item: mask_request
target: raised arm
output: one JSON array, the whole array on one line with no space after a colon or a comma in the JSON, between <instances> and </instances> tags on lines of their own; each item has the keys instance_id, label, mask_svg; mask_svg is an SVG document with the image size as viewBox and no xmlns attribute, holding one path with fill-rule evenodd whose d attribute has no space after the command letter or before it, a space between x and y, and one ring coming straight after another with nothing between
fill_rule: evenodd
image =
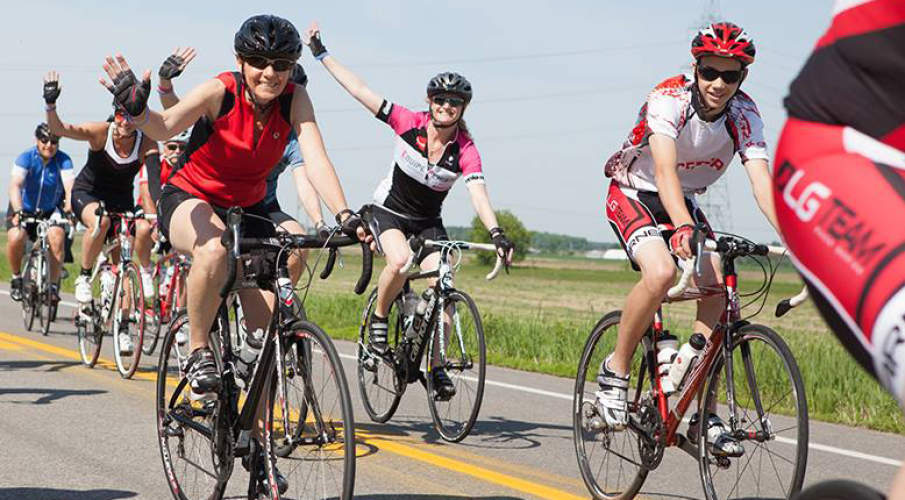
<instances>
[{"instance_id":1,"label":"raised arm","mask_svg":"<svg viewBox=\"0 0 905 500\"><path fill-rule=\"evenodd\" d=\"M104 65L105 70L110 81L101 78L100 82L114 95L114 100L124 108L132 117L137 127L153 140L163 141L188 128L202 116L206 116L212 120L216 119L219 112L225 90L224 84L215 78L197 86L174 106L160 113L151 110L146 106L150 92L150 71L145 71L140 82L136 77L121 54L117 54L116 59L108 56Z\"/></svg>"},{"instance_id":2,"label":"raised arm","mask_svg":"<svg viewBox=\"0 0 905 500\"><path fill-rule=\"evenodd\" d=\"M351 95L368 109L371 113L376 115L384 99L369 88L365 82L343 65L327 51L322 42L318 25L315 21L304 34L305 43L308 45L316 59L320 60L328 71L341 86Z\"/></svg>"},{"instance_id":3,"label":"raised arm","mask_svg":"<svg viewBox=\"0 0 905 500\"><path fill-rule=\"evenodd\" d=\"M172 83L172 80L181 75L188 64L195 58L196 54L195 49L190 47L182 48L177 48L162 64L158 71L159 81L157 91L162 105L165 110L174 106L179 100Z\"/></svg>"},{"instance_id":4,"label":"raised arm","mask_svg":"<svg viewBox=\"0 0 905 500\"><path fill-rule=\"evenodd\" d=\"M103 122L87 122L75 125L66 123L61 120L57 112L56 102L62 91L59 79L59 73L51 71L44 76L43 92L45 103L46 121L52 134L80 141L89 141L91 150L97 150L102 148L105 141L108 124Z\"/></svg>"}]
</instances>

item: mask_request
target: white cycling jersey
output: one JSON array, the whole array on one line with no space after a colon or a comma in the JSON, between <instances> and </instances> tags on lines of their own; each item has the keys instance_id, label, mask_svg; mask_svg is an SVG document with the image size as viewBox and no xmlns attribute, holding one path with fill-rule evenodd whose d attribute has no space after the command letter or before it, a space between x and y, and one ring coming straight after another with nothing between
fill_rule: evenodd
<instances>
[{"instance_id":1,"label":"white cycling jersey","mask_svg":"<svg viewBox=\"0 0 905 500\"><path fill-rule=\"evenodd\" d=\"M726 112L712 122L704 121L695 110L692 100L693 79L683 74L664 81L655 87L640 110L636 123L622 149L609 158L605 167L606 175L615 179L620 185L644 191L656 191L655 168L649 145L649 135L658 134L673 138L676 142L678 177L685 194L701 193L724 174L735 153L738 152L743 162L752 159L769 159L763 133L763 123L753 100L740 90L730 101Z\"/></svg>"}]
</instances>

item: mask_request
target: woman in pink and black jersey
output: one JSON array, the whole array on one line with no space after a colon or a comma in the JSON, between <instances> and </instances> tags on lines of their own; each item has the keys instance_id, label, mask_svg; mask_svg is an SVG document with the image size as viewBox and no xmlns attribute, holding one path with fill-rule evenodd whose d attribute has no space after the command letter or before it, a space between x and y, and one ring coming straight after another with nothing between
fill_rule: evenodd
<instances>
[{"instance_id":1,"label":"woman in pink and black jersey","mask_svg":"<svg viewBox=\"0 0 905 500\"><path fill-rule=\"evenodd\" d=\"M636 347L675 278L676 266L670 251L685 259L692 257L689 241L696 223L707 223L694 198L724 174L734 156L738 154L748 174L758 205L771 224L776 225L771 198L767 148L763 136L763 125L754 101L739 89L756 54L752 38L736 24L721 21L702 28L692 41L693 75L681 75L664 81L649 94L627 141L606 163L606 175L612 178L606 200L606 216L641 278L627 296L620 321L615 351L601 364L598 380L597 405L599 416L607 426L618 430L625 427L627 416L626 400L630 363ZM745 451L726 431L728 427L715 415L704 417L711 454L738 457ZM699 300L694 330L707 336L725 308L724 298L711 296ZM705 263L703 280L709 284L722 279L716 261Z\"/></svg>"},{"instance_id":2,"label":"woman in pink and black jersey","mask_svg":"<svg viewBox=\"0 0 905 500\"><path fill-rule=\"evenodd\" d=\"M388 175L377 187L371 227L388 262L379 278L377 303L370 324L369 348L380 355L387 351L387 316L392 302L403 288L405 276L399 273L412 253L405 239L415 236L436 240L448 239L441 217L442 203L457 179L463 176L476 212L489 231L500 256L510 263L513 247L499 226L485 187L480 156L462 120L463 114L473 95L470 83L459 74L447 72L435 76L427 85L428 112L413 112L376 94L359 78L328 53L322 42L317 24L313 24L306 32L306 41L315 57L350 94L379 119L392 127L397 137L393 164ZM443 369L432 369L439 396L448 399L455 393L455 387ZM419 255L417 260L423 269L435 269L439 262L439 252L428 255Z\"/></svg>"},{"instance_id":3,"label":"woman in pink and black jersey","mask_svg":"<svg viewBox=\"0 0 905 500\"><path fill-rule=\"evenodd\" d=\"M774 196L781 235L807 285L820 312L848 352L905 407L905 85L905 2L898 0L836 0L832 22L790 88L785 104L790 116L780 136L773 175ZM890 499L905 500L905 471L902 467L890 491Z\"/></svg>"},{"instance_id":4,"label":"woman in pink and black jersey","mask_svg":"<svg viewBox=\"0 0 905 500\"><path fill-rule=\"evenodd\" d=\"M218 291L225 280L226 249L220 243L226 210L233 206L243 207L248 214L268 216L263 201L266 191L266 177L283 154L292 130L296 131L312 184L346 229L364 235L359 218L349 210L332 164L326 154L310 99L304 87L290 83L290 73L302 53L301 37L291 22L273 15L257 15L246 20L235 35L236 71L222 73L191 90L173 106L159 113L148 109L147 102L150 91L150 73L146 71L141 82L137 79L122 56L108 57L104 66L111 82L102 81L132 117L135 125L156 140L165 140L192 126L192 132L184 157L162 190L158 205L160 226L175 249L194 258L187 280L191 349L189 378L193 392L203 394L215 392L221 382L208 343L208 330L215 317L219 301ZM272 294L247 289L241 296L250 331L267 323L273 302ZM274 227L253 217L243 221L244 233L252 237L270 234Z\"/></svg>"}]
</instances>

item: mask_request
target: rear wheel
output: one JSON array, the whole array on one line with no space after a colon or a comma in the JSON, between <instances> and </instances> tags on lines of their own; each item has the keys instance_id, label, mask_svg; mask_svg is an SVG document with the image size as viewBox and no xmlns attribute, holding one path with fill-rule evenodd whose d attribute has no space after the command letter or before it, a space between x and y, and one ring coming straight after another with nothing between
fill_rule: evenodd
<instances>
[{"instance_id":1,"label":"rear wheel","mask_svg":"<svg viewBox=\"0 0 905 500\"><path fill-rule=\"evenodd\" d=\"M22 306L24 327L27 331L31 331L34 321L37 307L36 300L36 291L37 273L35 253L31 253L27 259L25 268L22 277Z\"/></svg>"},{"instance_id":2,"label":"rear wheel","mask_svg":"<svg viewBox=\"0 0 905 500\"><path fill-rule=\"evenodd\" d=\"M376 304L377 292L376 288L370 296L361 323L358 346L357 367L359 387L364 406L371 420L380 423L388 421L397 409L406 386L405 381L400 379L395 360L395 353L400 347L399 342L402 337L402 315L401 298L397 298L392 304L388 316L388 350L386 355L378 356L370 352L368 344L371 317Z\"/></svg>"},{"instance_id":3,"label":"rear wheel","mask_svg":"<svg viewBox=\"0 0 905 500\"><path fill-rule=\"evenodd\" d=\"M50 269L50 263L45 250L41 262L41 284L38 296L40 306L39 317L42 318L42 334L46 337L49 333L51 324L54 319L56 306L51 288Z\"/></svg>"},{"instance_id":4,"label":"rear wheel","mask_svg":"<svg viewBox=\"0 0 905 500\"><path fill-rule=\"evenodd\" d=\"M455 388L455 395L448 400L443 400L435 396L436 392L430 370L428 370L427 383L428 403L435 427L443 439L452 442L458 442L468 435L478 416L482 402L486 368L486 349L482 322L476 305L469 295L459 291L453 291L445 299L445 311L438 311L430 327L432 343L428 347L427 364L431 366L433 357L439 358L440 363L439 368L444 368ZM441 322L445 325L445 356L440 359L439 353L438 333Z\"/></svg>"},{"instance_id":5,"label":"rear wheel","mask_svg":"<svg viewBox=\"0 0 905 500\"><path fill-rule=\"evenodd\" d=\"M117 368L123 378L131 378L139 366L143 344L145 317L145 308L141 277L137 265L131 262L122 266L122 271L118 286L115 290L112 313L113 317L114 355ZM131 346L131 352L122 349L127 346Z\"/></svg>"},{"instance_id":6,"label":"rear wheel","mask_svg":"<svg viewBox=\"0 0 905 500\"><path fill-rule=\"evenodd\" d=\"M714 457L708 448L706 433L702 430L698 439L700 472L706 497L710 499L765 497L792 498L801 488L806 468L809 432L807 406L804 387L797 364L788 347L777 333L763 325L746 325L733 334L731 351L732 361L732 390L734 394L735 424L726 404L728 396L726 361L721 356L717 358L709 377L704 400L697 410L701 416L706 408L715 409L717 414L732 430L744 449L744 454L737 458Z\"/></svg>"},{"instance_id":7,"label":"rear wheel","mask_svg":"<svg viewBox=\"0 0 905 500\"><path fill-rule=\"evenodd\" d=\"M309 321L294 321L281 335L300 347L299 368L294 375L272 383L266 417L265 452L279 457L278 464L289 485L289 491L281 497L273 487L270 492L271 498L331 498L352 499L355 475L355 444L353 411L349 390L339 356L331 340L321 328ZM273 477L273 461L267 460L268 477ZM277 391L282 384L286 391ZM310 355L303 354L310 349Z\"/></svg>"},{"instance_id":8,"label":"rear wheel","mask_svg":"<svg viewBox=\"0 0 905 500\"><path fill-rule=\"evenodd\" d=\"M100 326L98 317L99 311L96 310L93 303L80 304L76 317L77 334L80 354L83 363L89 367L93 367L98 359L101 348L103 336L103 332Z\"/></svg>"},{"instance_id":9,"label":"rear wheel","mask_svg":"<svg viewBox=\"0 0 905 500\"><path fill-rule=\"evenodd\" d=\"M231 455L228 460L223 459L215 448L213 438L222 411L218 401L195 401L190 397L191 389L186 378L185 366L187 358L176 343L176 334L188 320L186 313L182 312L170 322L162 342L159 356L156 401L157 431L159 448L168 485L174 498L185 500L221 498L232 471L233 461ZM215 351L215 356L219 362L219 357Z\"/></svg>"}]
</instances>

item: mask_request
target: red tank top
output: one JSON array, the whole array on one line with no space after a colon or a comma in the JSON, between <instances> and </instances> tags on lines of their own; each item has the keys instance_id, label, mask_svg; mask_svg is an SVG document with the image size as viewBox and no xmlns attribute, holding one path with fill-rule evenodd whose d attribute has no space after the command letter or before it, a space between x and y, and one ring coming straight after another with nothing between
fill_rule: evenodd
<instances>
[{"instance_id":1,"label":"red tank top","mask_svg":"<svg viewBox=\"0 0 905 500\"><path fill-rule=\"evenodd\" d=\"M245 98L244 83L241 75L236 72L225 72L216 76L226 87L219 116L213 121L205 116L196 123L181 166L177 166L170 180L171 184L191 194L212 204L223 207L237 206L248 207L262 200L266 193L266 179L272 168L280 159L289 140L291 126L290 113L294 84L288 83L282 94L275 101L265 119L265 125L259 136L257 144L254 143L254 106Z\"/></svg>"}]
</instances>

